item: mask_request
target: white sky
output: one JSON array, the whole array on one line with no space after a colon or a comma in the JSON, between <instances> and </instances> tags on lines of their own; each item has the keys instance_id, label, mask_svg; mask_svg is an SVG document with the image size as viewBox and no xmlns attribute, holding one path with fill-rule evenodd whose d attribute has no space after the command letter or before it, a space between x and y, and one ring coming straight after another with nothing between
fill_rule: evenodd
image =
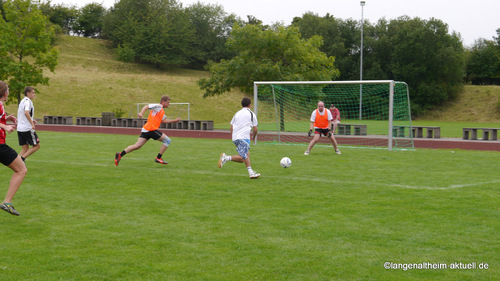
<instances>
[{"instance_id":1,"label":"white sky","mask_svg":"<svg viewBox=\"0 0 500 281\"><path fill-rule=\"evenodd\" d=\"M369 20L371 24L375 24L380 18L392 19L405 15L412 17L417 17L427 20L433 17L441 20L448 25L450 31L460 32L465 47L469 47L479 38L490 40L497 36L496 29L500 28L500 0L365 0L366 4L363 9L363 18ZM309 11L324 17L328 12L336 18L347 19L351 18L357 20L361 19L361 8L359 0L176 0L185 7L197 2L208 4L220 4L227 13L234 13L246 21L247 15L251 15L267 24L275 22L281 22L287 25L291 24L294 17L300 16ZM63 3L80 7L93 2L100 3L107 8L111 7L118 0L52 0L51 4Z\"/></svg>"}]
</instances>

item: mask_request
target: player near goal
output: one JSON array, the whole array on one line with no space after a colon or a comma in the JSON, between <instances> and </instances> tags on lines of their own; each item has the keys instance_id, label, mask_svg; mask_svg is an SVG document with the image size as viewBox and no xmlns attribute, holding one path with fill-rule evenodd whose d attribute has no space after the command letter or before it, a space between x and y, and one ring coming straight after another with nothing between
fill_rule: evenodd
<instances>
[{"instance_id":1,"label":"player near goal","mask_svg":"<svg viewBox=\"0 0 500 281\"><path fill-rule=\"evenodd\" d=\"M330 140L337 154L342 154L338 148L336 140L331 130L332 119L332 115L330 111L325 109L324 101L319 101L316 109L312 112L310 122L311 120L308 136L311 136L314 128L314 136L304 154L305 155L309 155L310 151L318 141L321 135L327 136Z\"/></svg>"},{"instance_id":2,"label":"player near goal","mask_svg":"<svg viewBox=\"0 0 500 281\"><path fill-rule=\"evenodd\" d=\"M242 108L233 117L230 123L231 127L232 140L239 155L228 156L224 153L221 154L218 164L219 169L228 161L244 163L247 168L250 178L255 179L260 177L260 174L255 172L251 167L250 157L249 153L250 147L250 133L252 132L254 142L258 133L258 125L257 116L251 111L250 106L251 102L250 98L244 97L241 102Z\"/></svg>"},{"instance_id":3,"label":"player near goal","mask_svg":"<svg viewBox=\"0 0 500 281\"><path fill-rule=\"evenodd\" d=\"M162 96L159 104L150 104L144 106L138 116L139 118L143 118L144 113L149 109L150 111L147 122L142 128L140 137L135 144L129 146L122 151L115 154L115 164L117 167L122 157L126 154L139 149L151 138L162 142L159 153L155 159L155 162L161 164L169 164L161 158L171 142L170 138L165 134L158 130L162 123L175 123L180 121L179 117L173 120L169 120L165 114L164 109L169 107L170 99L167 95Z\"/></svg>"},{"instance_id":4,"label":"player near goal","mask_svg":"<svg viewBox=\"0 0 500 281\"><path fill-rule=\"evenodd\" d=\"M330 111L332 114L332 134L335 134L337 127L340 122L340 113L338 108L336 108L334 104L331 104L330 107Z\"/></svg>"}]
</instances>

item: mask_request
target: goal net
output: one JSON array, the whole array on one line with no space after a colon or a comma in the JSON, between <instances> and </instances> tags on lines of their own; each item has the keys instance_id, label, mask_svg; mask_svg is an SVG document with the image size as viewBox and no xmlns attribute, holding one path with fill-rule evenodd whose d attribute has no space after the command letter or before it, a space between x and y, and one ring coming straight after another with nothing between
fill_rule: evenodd
<instances>
[{"instance_id":1,"label":"goal net","mask_svg":"<svg viewBox=\"0 0 500 281\"><path fill-rule=\"evenodd\" d=\"M311 113L317 108L318 101L323 101L327 110L333 104L340 112L340 120L335 132L335 138L340 146L396 149L414 149L410 110L409 91L406 83L389 80L366 81L326 81L292 82L254 82L254 110L258 117L259 123L259 141L267 141L277 143L290 143L307 145L312 138L306 135L309 130ZM321 137L318 144L331 145L326 137Z\"/></svg>"}]
</instances>

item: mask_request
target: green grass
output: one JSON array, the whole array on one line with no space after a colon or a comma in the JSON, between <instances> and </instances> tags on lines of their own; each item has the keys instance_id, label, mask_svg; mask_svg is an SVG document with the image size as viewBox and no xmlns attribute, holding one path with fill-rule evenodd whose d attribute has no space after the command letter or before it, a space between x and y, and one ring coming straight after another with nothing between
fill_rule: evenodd
<instances>
[{"instance_id":1,"label":"green grass","mask_svg":"<svg viewBox=\"0 0 500 281\"><path fill-rule=\"evenodd\" d=\"M241 108L240 102L243 94L237 90L218 97L202 98L203 92L197 84L198 80L208 74L208 72L176 68L160 69L150 66L140 64L120 62L116 60L108 42L103 40L70 36L59 36L56 47L60 49L60 59L54 74L46 70L45 75L50 78L49 86L37 85L37 96L34 101L36 118L43 119L43 115L82 116L100 117L103 112L125 111L126 116L136 117L136 103L159 102L162 95L170 95L172 103L191 103L191 120L212 120L218 123L228 123L234 112ZM7 106L7 112L17 112L17 103L12 103ZM178 110L166 114L174 120L178 114ZM187 119L187 114L180 116Z\"/></svg>"},{"instance_id":2,"label":"green grass","mask_svg":"<svg viewBox=\"0 0 500 281\"><path fill-rule=\"evenodd\" d=\"M302 154L305 147L261 144L252 146L252 167L262 175L258 180L250 180L243 164L227 163L221 170L216 165L220 152L233 154L234 147L230 140L174 138L166 154L169 165L161 166L152 162L161 144L152 140L140 150L125 156L117 168L112 161L114 153L135 142L136 136L40 132L42 148L26 161L30 171L13 201L21 217L0 213L0 251L0 277L13 280L494 280L500 273L498 191L500 180L498 173L499 152L451 150L424 150L392 152L384 150L344 149L339 157L328 147L315 147L307 157ZM384 262L405 263L421 263L486 262L491 267L487 270L384 270ZM4 166L0 178L5 191L12 172ZM290 169L280 168L279 161L285 155L294 161ZM16 138L9 134L8 142L15 148Z\"/></svg>"}]
</instances>

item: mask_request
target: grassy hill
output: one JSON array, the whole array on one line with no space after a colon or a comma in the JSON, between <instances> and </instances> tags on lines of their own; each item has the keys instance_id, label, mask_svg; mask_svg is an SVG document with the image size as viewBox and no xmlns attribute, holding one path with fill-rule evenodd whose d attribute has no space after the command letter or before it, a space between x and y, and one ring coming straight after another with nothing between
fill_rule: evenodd
<instances>
[{"instance_id":1,"label":"grassy hill","mask_svg":"<svg viewBox=\"0 0 500 281\"><path fill-rule=\"evenodd\" d=\"M47 115L80 116L101 116L102 112L124 111L126 116L135 115L135 103L158 102L162 94L170 95L173 104L189 102L191 106L191 119L212 120L220 126L228 123L235 111L240 108L240 100L243 94L237 90L219 97L203 98L196 81L207 74L207 72L175 68L167 69L158 69L145 65L119 62L114 57L113 51L107 46L108 42L103 40L66 36L60 36L57 42L57 47L60 51L60 58L55 73L45 73L50 79L50 86L37 86L38 93L35 103L37 119ZM500 123L500 86L467 86L457 100L419 119L416 123L457 122L455 121L467 122ZM177 117L179 110L173 108L166 114L173 118ZM16 104L7 105L8 112L16 112L17 108ZM184 111L181 118L186 118Z\"/></svg>"},{"instance_id":2,"label":"grassy hill","mask_svg":"<svg viewBox=\"0 0 500 281\"><path fill-rule=\"evenodd\" d=\"M423 119L437 121L462 122L498 123L500 123L500 86L478 86L466 85L462 94L454 101L438 109L427 114Z\"/></svg>"},{"instance_id":3,"label":"grassy hill","mask_svg":"<svg viewBox=\"0 0 500 281\"><path fill-rule=\"evenodd\" d=\"M36 117L41 118L45 115L82 116L101 116L102 112L124 111L126 117L133 111L136 103L159 102L161 95L170 95L172 103L190 103L191 119L198 120L213 120L217 123L228 123L235 111L240 108L241 92L235 91L223 96L204 99L196 81L208 73L207 72L174 68L168 69L158 69L145 65L119 62L114 57L114 53L107 45L108 41L70 36L60 36L56 46L60 51L60 58L55 73L45 72L50 79L50 86L37 86L37 96L35 100ZM180 111L172 109L167 115L171 118L176 118ZM7 112L17 112L17 107L14 103L7 106Z\"/></svg>"}]
</instances>

